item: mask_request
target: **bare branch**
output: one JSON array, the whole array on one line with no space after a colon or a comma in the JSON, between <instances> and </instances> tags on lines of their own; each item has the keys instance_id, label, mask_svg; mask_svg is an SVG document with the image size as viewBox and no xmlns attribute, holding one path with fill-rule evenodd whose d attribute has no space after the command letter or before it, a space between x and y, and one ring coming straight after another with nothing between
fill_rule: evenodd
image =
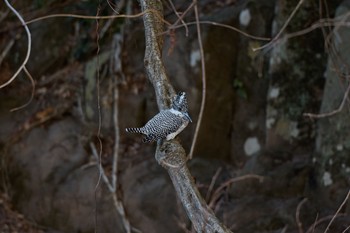
<instances>
[{"instance_id":1,"label":"bare branch","mask_svg":"<svg viewBox=\"0 0 350 233\"><path fill-rule=\"evenodd\" d=\"M207 204L210 200L210 199L215 183L222 169L221 166L216 172L212 178L210 185L207 192L206 199L205 197Z\"/></svg>"},{"instance_id":2,"label":"bare branch","mask_svg":"<svg viewBox=\"0 0 350 233\"><path fill-rule=\"evenodd\" d=\"M254 52L258 50L264 49L265 48L271 45L277 40L279 39L281 35L288 25L291 20L294 16L295 14L301 6L305 0L300 0L296 7L294 9L291 14L286 21L278 33L273 39L273 40L266 44L260 47L254 48L253 49Z\"/></svg>"},{"instance_id":3,"label":"bare branch","mask_svg":"<svg viewBox=\"0 0 350 233\"><path fill-rule=\"evenodd\" d=\"M173 3L172 0L169 0L169 3L177 17L178 17L178 20L180 20L182 24L185 28L186 34L187 37L188 35L188 28L185 22L184 23L183 17L186 15L184 14L183 13L181 17L180 15L177 11L176 8Z\"/></svg>"},{"instance_id":4,"label":"bare branch","mask_svg":"<svg viewBox=\"0 0 350 233\"><path fill-rule=\"evenodd\" d=\"M343 99L339 107L333 111L326 113L315 114L311 113L306 113L302 114L306 117L315 118L322 118L331 116L336 114L342 111L344 107L350 91L350 84L349 84L345 93L343 97Z\"/></svg>"},{"instance_id":5,"label":"bare branch","mask_svg":"<svg viewBox=\"0 0 350 233\"><path fill-rule=\"evenodd\" d=\"M107 177L103 168L103 167L98 164L97 166L99 170L99 174L101 175L102 179L107 186L107 187L110 192L114 192L114 189L112 185ZM96 161L100 161L99 156L99 154L95 145L91 142L90 143L90 148L92 152L92 155L95 157Z\"/></svg>"},{"instance_id":6,"label":"bare branch","mask_svg":"<svg viewBox=\"0 0 350 233\"><path fill-rule=\"evenodd\" d=\"M319 213L317 213L316 216L315 220L311 227L309 227L308 231L305 233L309 233L310 229L312 233L315 231L315 227L316 227L318 221Z\"/></svg>"},{"instance_id":7,"label":"bare branch","mask_svg":"<svg viewBox=\"0 0 350 233\"><path fill-rule=\"evenodd\" d=\"M324 233L327 233L330 227L334 221L335 219L339 214L339 213L343 207L347 202L350 196L350 188L345 198L337 210L335 214L332 218L328 225L327 226L327 227Z\"/></svg>"},{"instance_id":8,"label":"bare branch","mask_svg":"<svg viewBox=\"0 0 350 233\"><path fill-rule=\"evenodd\" d=\"M350 224L348 227L344 229L345 230L341 232L343 233L346 233L350 228Z\"/></svg>"},{"instance_id":9,"label":"bare branch","mask_svg":"<svg viewBox=\"0 0 350 233\"><path fill-rule=\"evenodd\" d=\"M2 62L9 52L10 50L13 46L15 42L17 36L13 38L12 38L6 46L3 51L0 55L0 64L1 66Z\"/></svg>"},{"instance_id":10,"label":"bare branch","mask_svg":"<svg viewBox=\"0 0 350 233\"><path fill-rule=\"evenodd\" d=\"M124 227L127 233L131 233L131 228L130 223L126 215L124 206L122 202L123 201L118 200L117 193L117 186L118 188L117 179L118 166L119 152L120 137L119 122L118 116L119 114L119 104L118 106L119 98L119 91L117 83L115 83L114 88L114 112L113 116L115 132L114 155L113 153L112 175L113 198L115 206L122 219Z\"/></svg>"},{"instance_id":11,"label":"bare branch","mask_svg":"<svg viewBox=\"0 0 350 233\"><path fill-rule=\"evenodd\" d=\"M113 199L113 203L122 220L124 228L127 233L131 233L132 229L135 232L139 232L139 230L131 226L130 222L126 215L125 208L123 203L118 197L118 179L117 174L118 170L119 150L120 140L119 117L119 87L118 89L119 80L113 79L113 116L113 120L115 132L115 139L113 151L113 158L112 167L111 180L109 180L101 164L101 153L99 157L96 149L94 144L90 143L91 148L94 156L99 163L98 166L100 173L100 178L101 176L103 181L107 186L109 191L112 195ZM122 67L120 63L121 56L123 39L124 27L121 28L121 33L114 36L113 44L113 48L114 52L112 56L113 57L112 62L118 59L119 63L110 65L111 73L118 73L122 78Z\"/></svg>"},{"instance_id":12,"label":"bare branch","mask_svg":"<svg viewBox=\"0 0 350 233\"><path fill-rule=\"evenodd\" d=\"M196 3L194 7L195 12L195 16L197 24L196 23L197 30L198 42L200 53L201 64L202 78L202 98L201 103L200 110L195 131L189 155L189 159L192 159L194 150L197 140L198 135L202 120L203 116L206 99L206 73L205 66L204 51L202 42L200 26L199 21L198 8ZM196 0L193 1L196 2Z\"/></svg>"},{"instance_id":13,"label":"bare branch","mask_svg":"<svg viewBox=\"0 0 350 233\"><path fill-rule=\"evenodd\" d=\"M243 180L252 178L257 179L260 181L258 182L262 182L264 178L265 177L253 174L249 174L245 175L242 176L238 177L237 177L230 179L219 186L215 191L212 196L211 200L209 204L209 206L213 208L214 205L217 201L222 193L222 190L227 187L231 184L235 182L237 182Z\"/></svg>"},{"instance_id":14,"label":"bare branch","mask_svg":"<svg viewBox=\"0 0 350 233\"><path fill-rule=\"evenodd\" d=\"M0 17L0 22L4 20L8 15L10 11L10 9L8 9L4 12L1 12Z\"/></svg>"},{"instance_id":15,"label":"bare branch","mask_svg":"<svg viewBox=\"0 0 350 233\"><path fill-rule=\"evenodd\" d=\"M296 221L299 231L299 233L304 233L303 228L302 221L301 223L300 216L300 210L302 206L307 200L307 198L304 198L298 205L296 211Z\"/></svg>"},{"instance_id":16,"label":"bare branch","mask_svg":"<svg viewBox=\"0 0 350 233\"><path fill-rule=\"evenodd\" d=\"M111 183L108 178L102 166L98 162L97 166L99 170L99 176L100 176L107 187L110 193L112 194L114 206L116 207L117 212L121 215L124 226L127 233L131 233L131 228L130 223L126 216L124 206L122 202L118 200L115 184ZM99 156L99 155L95 146L92 142L90 142L90 146L93 156L95 157L96 161L100 161Z\"/></svg>"},{"instance_id":17,"label":"bare branch","mask_svg":"<svg viewBox=\"0 0 350 233\"><path fill-rule=\"evenodd\" d=\"M115 206L122 219L124 227L127 233L130 233L132 229L137 232L130 224L129 220L126 215L124 205L122 201L118 199L117 194L118 196L118 177L117 175L118 171L119 151L120 139L119 116L119 85L120 81L114 78L114 90L113 88L114 93L113 104L114 102L113 111L113 119L115 131L115 137L113 158L112 171L112 185L114 189L113 196ZM119 64L114 64L113 69L114 73L118 73L119 78L123 78L122 67L120 63L119 65L122 55L122 49L121 49L124 37L124 26L122 26L120 34L117 34L114 36L113 47L114 52L112 61L118 59Z\"/></svg>"},{"instance_id":18,"label":"bare branch","mask_svg":"<svg viewBox=\"0 0 350 233\"><path fill-rule=\"evenodd\" d=\"M0 85L0 89L7 86L8 85L15 79L25 66L28 61L31 51L31 34L29 29L21 15L17 12L15 8L13 8L11 4L7 1L9 0L4 0L6 4L9 8L18 18L25 29L28 38L27 45L27 53L25 58L23 62L16 72L15 73L8 81L3 84Z\"/></svg>"},{"instance_id":19,"label":"bare branch","mask_svg":"<svg viewBox=\"0 0 350 233\"><path fill-rule=\"evenodd\" d=\"M109 6L114 13L115 14L117 15L117 13L118 15L121 8L124 3L124 1L120 1L118 5L117 0L115 4L110 2L110 0L106 0Z\"/></svg>"},{"instance_id":20,"label":"bare branch","mask_svg":"<svg viewBox=\"0 0 350 233\"><path fill-rule=\"evenodd\" d=\"M80 15L78 14L58 14L46 15L41 17L35 18L31 20L26 21L26 24L30 24L39 21L52 18L64 18L68 17L70 18L87 19L100 20L98 19L104 20L116 18L137 18L142 16L148 12L143 12L136 14L133 15L123 14L116 15L102 16ZM166 20L164 20L162 16L160 16L158 12L154 12L155 16L160 19L166 24L170 26L170 22L169 24ZM149 10L147 11L151 11L153 10Z\"/></svg>"},{"instance_id":21,"label":"bare branch","mask_svg":"<svg viewBox=\"0 0 350 233\"><path fill-rule=\"evenodd\" d=\"M316 226L330 219L333 219L334 218L346 216L346 214L339 214L336 216L331 216L333 215L326 216L322 218L321 218L318 220L311 226L310 227L306 232L307 233L311 233L315 232L315 230Z\"/></svg>"},{"instance_id":22,"label":"bare branch","mask_svg":"<svg viewBox=\"0 0 350 233\"><path fill-rule=\"evenodd\" d=\"M245 32L235 27L229 25L211 21L199 21L200 24L207 25L211 25L226 28L237 32L248 38L257 40L266 41L270 41L271 39L271 38L255 36ZM183 24L175 26L175 24L171 26L170 25L169 30L166 31L162 34L169 33L170 31L170 30L178 28L185 26ZM185 24L188 26L193 25L197 25L197 21L193 22L189 22Z\"/></svg>"}]
</instances>

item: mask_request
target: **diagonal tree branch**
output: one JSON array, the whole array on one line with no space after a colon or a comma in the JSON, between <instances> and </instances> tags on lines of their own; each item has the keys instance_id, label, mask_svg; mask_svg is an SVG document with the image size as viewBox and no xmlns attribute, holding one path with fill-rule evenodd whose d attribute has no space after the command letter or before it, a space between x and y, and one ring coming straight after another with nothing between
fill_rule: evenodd
<instances>
[{"instance_id":1,"label":"diagonal tree branch","mask_svg":"<svg viewBox=\"0 0 350 233\"><path fill-rule=\"evenodd\" d=\"M229 233L231 231L221 224L200 194L197 188L186 164L187 160L185 150L177 140L171 140L163 143L159 141L156 151L156 159L167 171L172 181L178 196L182 203L194 227L197 232L214 233ZM144 61L146 70L148 77L154 88L156 95L158 107L162 110L169 107L171 98L175 93L174 89L169 81L161 57L163 41L161 35L163 31L163 21L156 17L154 11L158 11L161 16L163 12L161 0L140 0L141 7L143 12L147 12L143 16L145 31L146 48Z\"/></svg>"},{"instance_id":2,"label":"diagonal tree branch","mask_svg":"<svg viewBox=\"0 0 350 233\"><path fill-rule=\"evenodd\" d=\"M144 0L145 1L140 1L142 10L144 12L148 12L143 15L143 19L145 28L145 33L146 45L144 61L145 66L148 77L153 86L155 90L157 101L158 106L160 110L164 109L169 108L170 104L171 97L175 95L175 91L169 81L165 71L165 68L162 61L162 56L163 38L160 36L163 31L163 23L152 11L156 11L160 13L161 16L163 12L161 1L157 0L148 1Z\"/></svg>"},{"instance_id":3,"label":"diagonal tree branch","mask_svg":"<svg viewBox=\"0 0 350 233\"><path fill-rule=\"evenodd\" d=\"M216 217L212 210L208 206L196 187L194 180L191 175L186 163L185 151L178 141L165 142L156 153L156 158L159 163L162 164L167 171L172 181L177 194L188 216L197 232L210 233L230 233L231 231L224 226Z\"/></svg>"}]
</instances>

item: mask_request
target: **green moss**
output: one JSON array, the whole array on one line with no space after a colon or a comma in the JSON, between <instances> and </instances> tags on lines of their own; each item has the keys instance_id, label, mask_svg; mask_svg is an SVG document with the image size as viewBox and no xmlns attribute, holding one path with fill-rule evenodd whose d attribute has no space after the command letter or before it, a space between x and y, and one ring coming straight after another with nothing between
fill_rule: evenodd
<instances>
[{"instance_id":1,"label":"green moss","mask_svg":"<svg viewBox=\"0 0 350 233\"><path fill-rule=\"evenodd\" d=\"M247 99L248 95L247 97L247 92L246 88L243 83L240 79L234 79L233 84L233 85L235 91L238 96L244 99Z\"/></svg>"}]
</instances>

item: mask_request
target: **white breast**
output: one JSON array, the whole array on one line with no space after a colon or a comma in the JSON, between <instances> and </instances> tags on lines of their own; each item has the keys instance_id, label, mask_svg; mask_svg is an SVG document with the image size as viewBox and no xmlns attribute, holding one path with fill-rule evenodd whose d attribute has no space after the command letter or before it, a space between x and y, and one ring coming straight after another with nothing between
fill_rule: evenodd
<instances>
[{"instance_id":1,"label":"white breast","mask_svg":"<svg viewBox=\"0 0 350 233\"><path fill-rule=\"evenodd\" d=\"M183 113L179 111L172 108L168 110L171 112L171 113L181 117L185 116L184 115Z\"/></svg>"}]
</instances>

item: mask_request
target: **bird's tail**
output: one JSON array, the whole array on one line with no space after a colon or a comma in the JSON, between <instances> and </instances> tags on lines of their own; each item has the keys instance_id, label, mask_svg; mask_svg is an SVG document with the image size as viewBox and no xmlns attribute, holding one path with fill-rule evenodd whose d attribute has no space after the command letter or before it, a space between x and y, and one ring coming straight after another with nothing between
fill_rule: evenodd
<instances>
[{"instance_id":1,"label":"bird's tail","mask_svg":"<svg viewBox=\"0 0 350 233\"><path fill-rule=\"evenodd\" d=\"M143 129L144 128L126 128L126 132L135 133L139 133L144 134Z\"/></svg>"}]
</instances>

